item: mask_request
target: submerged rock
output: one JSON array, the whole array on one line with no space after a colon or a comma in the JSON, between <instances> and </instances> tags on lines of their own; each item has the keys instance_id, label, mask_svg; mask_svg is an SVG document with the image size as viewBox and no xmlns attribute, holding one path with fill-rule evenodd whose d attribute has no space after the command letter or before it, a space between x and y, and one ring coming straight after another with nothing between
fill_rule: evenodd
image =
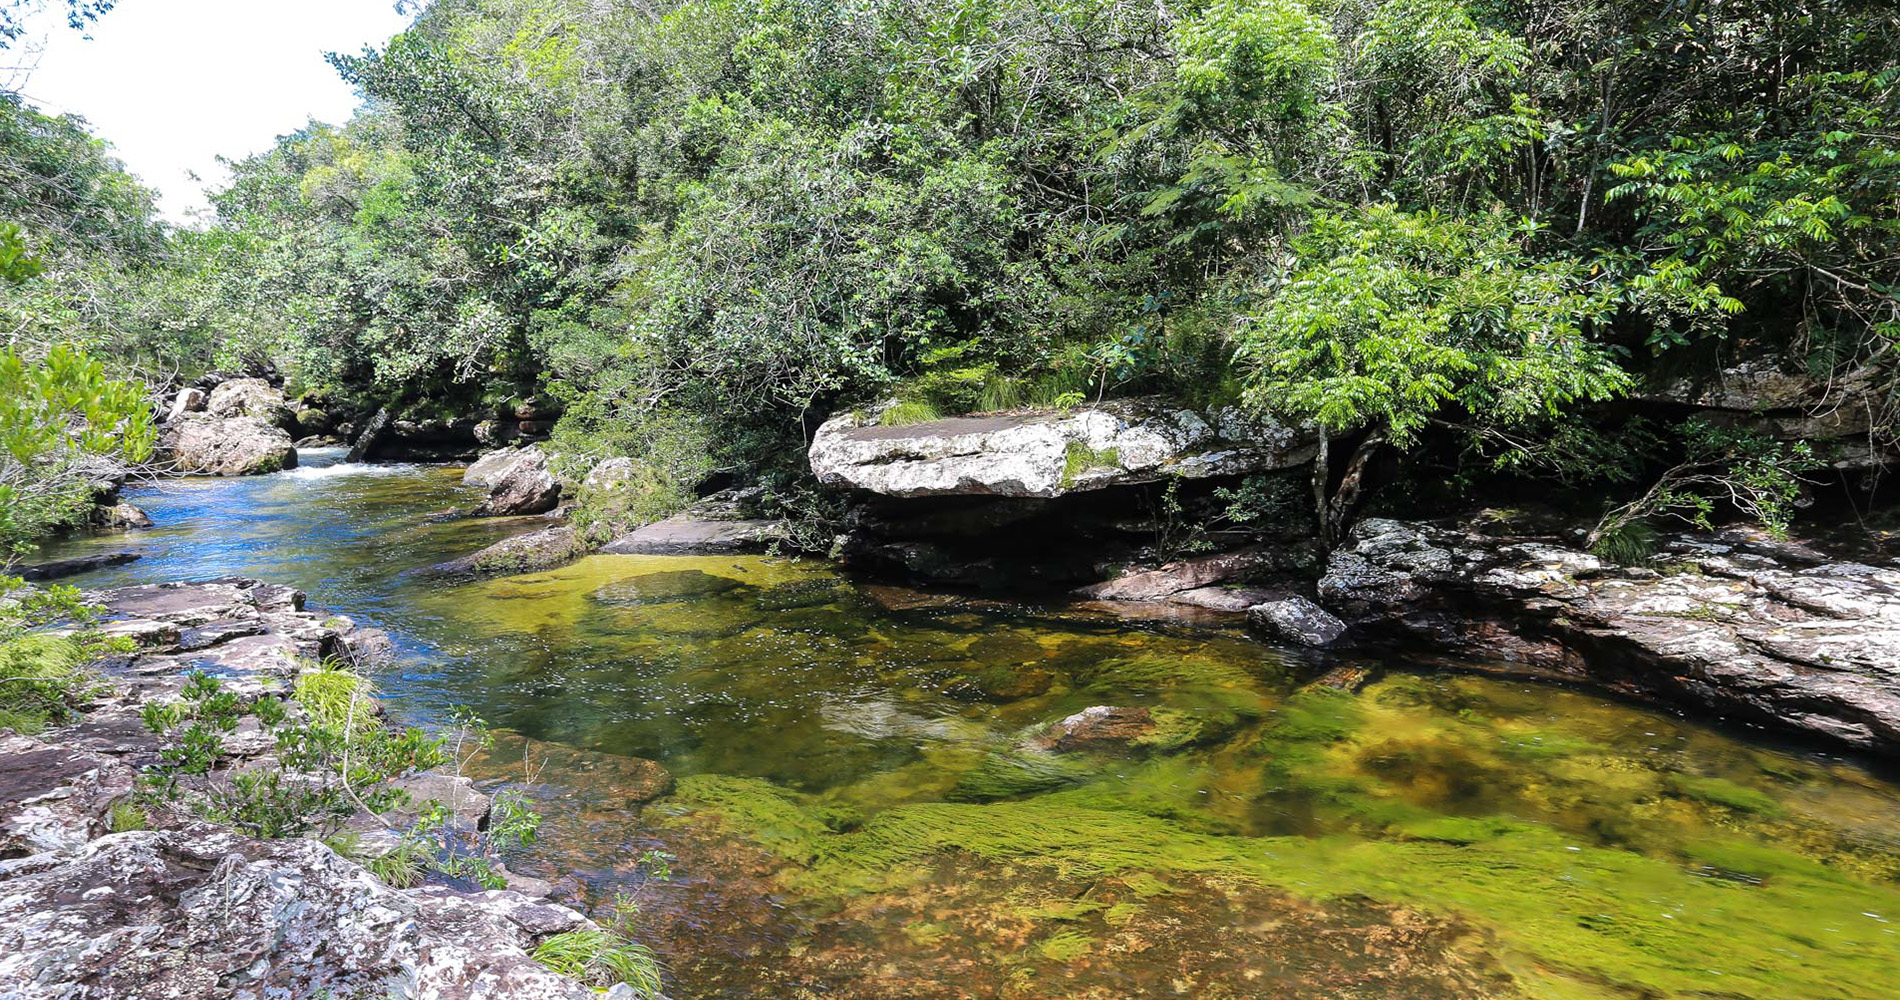
<instances>
[{"instance_id":1,"label":"submerged rock","mask_svg":"<svg viewBox=\"0 0 1900 1000\"><path fill-rule=\"evenodd\" d=\"M696 570L675 570L645 574L607 584L593 592L594 599L606 604L638 606L698 600L736 590L745 586L741 581Z\"/></svg>"},{"instance_id":2,"label":"submerged rock","mask_svg":"<svg viewBox=\"0 0 1900 1000\"><path fill-rule=\"evenodd\" d=\"M1148 400L1125 400L1077 409L943 419L910 425L881 426L870 413L850 413L833 417L818 430L808 451L812 470L821 482L900 497L965 494L1016 497L1049 497L1131 483L1252 473L1294 467L1311 462L1317 448L1315 435L1228 408L1209 415Z\"/></svg>"},{"instance_id":3,"label":"submerged rock","mask_svg":"<svg viewBox=\"0 0 1900 1000\"><path fill-rule=\"evenodd\" d=\"M1605 567L1597 557L1547 541L1502 539L1471 532L1382 519L1369 519L1356 526L1320 581L1320 597L1357 628L1421 637L1461 654L1638 695L1669 699L1866 748L1900 750L1900 570L1837 561L1808 566L1811 556L1737 533L1683 537L1669 545L1663 572Z\"/></svg>"},{"instance_id":4,"label":"submerged rock","mask_svg":"<svg viewBox=\"0 0 1900 1000\"><path fill-rule=\"evenodd\" d=\"M1140 707L1092 706L1054 723L1036 740L1038 745L1061 752L1128 750L1150 738L1156 732L1156 722L1149 709Z\"/></svg>"},{"instance_id":5,"label":"submerged rock","mask_svg":"<svg viewBox=\"0 0 1900 1000\"><path fill-rule=\"evenodd\" d=\"M455 1000L587 1000L594 991L546 969L528 955L538 940L555 931L592 926L578 914L505 891L465 893L434 887L406 892L392 889L314 839L252 840L212 826L187 830L121 833L96 840L73 853L45 853L0 862L0 984L11 997L104 1000L129 997L416 996Z\"/></svg>"},{"instance_id":6,"label":"submerged rock","mask_svg":"<svg viewBox=\"0 0 1900 1000\"><path fill-rule=\"evenodd\" d=\"M464 474L464 483L489 489L491 495L472 511L475 516L497 516L539 514L553 510L561 500L561 487L548 467L547 455L538 447L502 449L483 456L468 467Z\"/></svg>"},{"instance_id":7,"label":"submerged rock","mask_svg":"<svg viewBox=\"0 0 1900 1000\"><path fill-rule=\"evenodd\" d=\"M16 575L27 581L41 581L65 578L103 568L127 564L142 558L141 552L121 551L95 554L28 565L15 570Z\"/></svg>"}]
</instances>

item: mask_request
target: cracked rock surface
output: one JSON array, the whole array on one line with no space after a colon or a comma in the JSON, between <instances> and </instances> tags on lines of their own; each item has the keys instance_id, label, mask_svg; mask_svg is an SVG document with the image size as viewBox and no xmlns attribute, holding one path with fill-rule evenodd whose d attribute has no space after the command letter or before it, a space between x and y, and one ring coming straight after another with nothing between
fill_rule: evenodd
<instances>
[{"instance_id":1,"label":"cracked rock surface","mask_svg":"<svg viewBox=\"0 0 1900 1000\"><path fill-rule=\"evenodd\" d=\"M1658 697L1867 749L1900 751L1900 569L1831 559L1810 549L1738 532L1676 537L1660 551L1657 569L1608 567L1596 557L1552 540L1499 538L1460 529L1383 519L1366 519L1332 556L1318 590L1324 602L1360 631L1426 639L1455 653L1648 697Z\"/></svg>"}]
</instances>

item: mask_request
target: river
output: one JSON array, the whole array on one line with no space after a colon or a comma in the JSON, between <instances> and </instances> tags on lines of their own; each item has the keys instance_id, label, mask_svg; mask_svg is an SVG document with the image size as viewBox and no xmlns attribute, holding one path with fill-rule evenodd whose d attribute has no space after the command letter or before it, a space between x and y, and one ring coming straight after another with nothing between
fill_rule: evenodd
<instances>
[{"instance_id":1,"label":"river","mask_svg":"<svg viewBox=\"0 0 1900 1000\"><path fill-rule=\"evenodd\" d=\"M861 585L821 562L759 557L594 556L557 571L452 586L413 571L541 523L431 518L474 499L452 467L342 464L340 453L315 451L295 470L250 479L174 479L132 492L159 526L136 535L62 542L49 555L134 547L144 558L76 580L87 588L239 574L302 587L313 605L389 631L400 655L374 676L392 715L435 726L463 706L507 732L482 777L523 784L549 818L541 840L509 865L552 880L573 876L592 903L638 894L640 931L668 960L673 997L1205 997L1892 998L1900 972L1900 787L1868 764L1564 688L1382 665L1384 677L1355 695L1304 687L1312 665L1222 628L1146 625L1052 608L1005 606ZM1036 743L1043 726L1094 704L1145 708L1153 726L1137 745L1054 753ZM614 763L629 755L657 759L680 780L675 794L643 806L629 801ZM677 855L671 882L648 882L636 856L650 848Z\"/></svg>"}]
</instances>

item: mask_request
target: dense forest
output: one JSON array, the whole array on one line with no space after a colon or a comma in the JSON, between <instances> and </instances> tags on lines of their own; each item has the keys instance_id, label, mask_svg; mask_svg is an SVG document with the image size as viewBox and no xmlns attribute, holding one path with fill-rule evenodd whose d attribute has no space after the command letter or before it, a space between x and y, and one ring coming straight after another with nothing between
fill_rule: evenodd
<instances>
[{"instance_id":1,"label":"dense forest","mask_svg":"<svg viewBox=\"0 0 1900 1000\"><path fill-rule=\"evenodd\" d=\"M382 48L330 57L366 101L347 124L312 123L235 167L207 228L170 228L83 121L45 116L15 95L0 105L9 278L0 294L13 364L37 365L62 346L145 381L178 381L208 370L272 375L331 405L451 411L540 394L565 409L557 438L568 451L635 456L645 467L650 515L677 506L708 467L734 468L774 484L780 502L816 517L798 447L829 412L895 398L887 421L1153 393L1318 422L1335 438L1333 479L1359 449L1377 452L1387 476L1469 484L1500 473L1582 487L1604 508L1642 498L1658 470L1693 464L1701 489L1665 486L1622 517L1706 511L1716 495L1773 525L1786 522L1802 470L1826 461L1801 445L1703 425L1660 424L1613 405L1656 379L1756 356L1857 392L1878 445L1889 435L1900 268L1900 24L1891 5L1870 0L1532 4L1420 0L1172 4L700 1L655 7L570 0L443 0Z\"/></svg>"}]
</instances>

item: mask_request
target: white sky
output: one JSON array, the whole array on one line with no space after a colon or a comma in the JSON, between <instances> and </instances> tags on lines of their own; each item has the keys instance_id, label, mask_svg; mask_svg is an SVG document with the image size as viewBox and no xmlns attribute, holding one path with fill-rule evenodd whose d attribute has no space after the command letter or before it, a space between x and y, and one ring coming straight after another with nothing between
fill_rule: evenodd
<instances>
[{"instance_id":1,"label":"white sky","mask_svg":"<svg viewBox=\"0 0 1900 1000\"><path fill-rule=\"evenodd\" d=\"M326 51L357 52L366 44L379 45L407 24L390 0L123 0L92 27L90 41L65 26L59 4L41 16L45 46L31 75L16 87L46 113L83 115L138 177L161 192L161 208L172 221L185 221L193 210L207 207L202 188L221 184L228 175L215 161L220 154L235 160L270 147L277 136L301 129L311 117L336 124L347 119L357 104L354 92L322 58ZM19 49L0 54L0 64L18 63Z\"/></svg>"}]
</instances>

